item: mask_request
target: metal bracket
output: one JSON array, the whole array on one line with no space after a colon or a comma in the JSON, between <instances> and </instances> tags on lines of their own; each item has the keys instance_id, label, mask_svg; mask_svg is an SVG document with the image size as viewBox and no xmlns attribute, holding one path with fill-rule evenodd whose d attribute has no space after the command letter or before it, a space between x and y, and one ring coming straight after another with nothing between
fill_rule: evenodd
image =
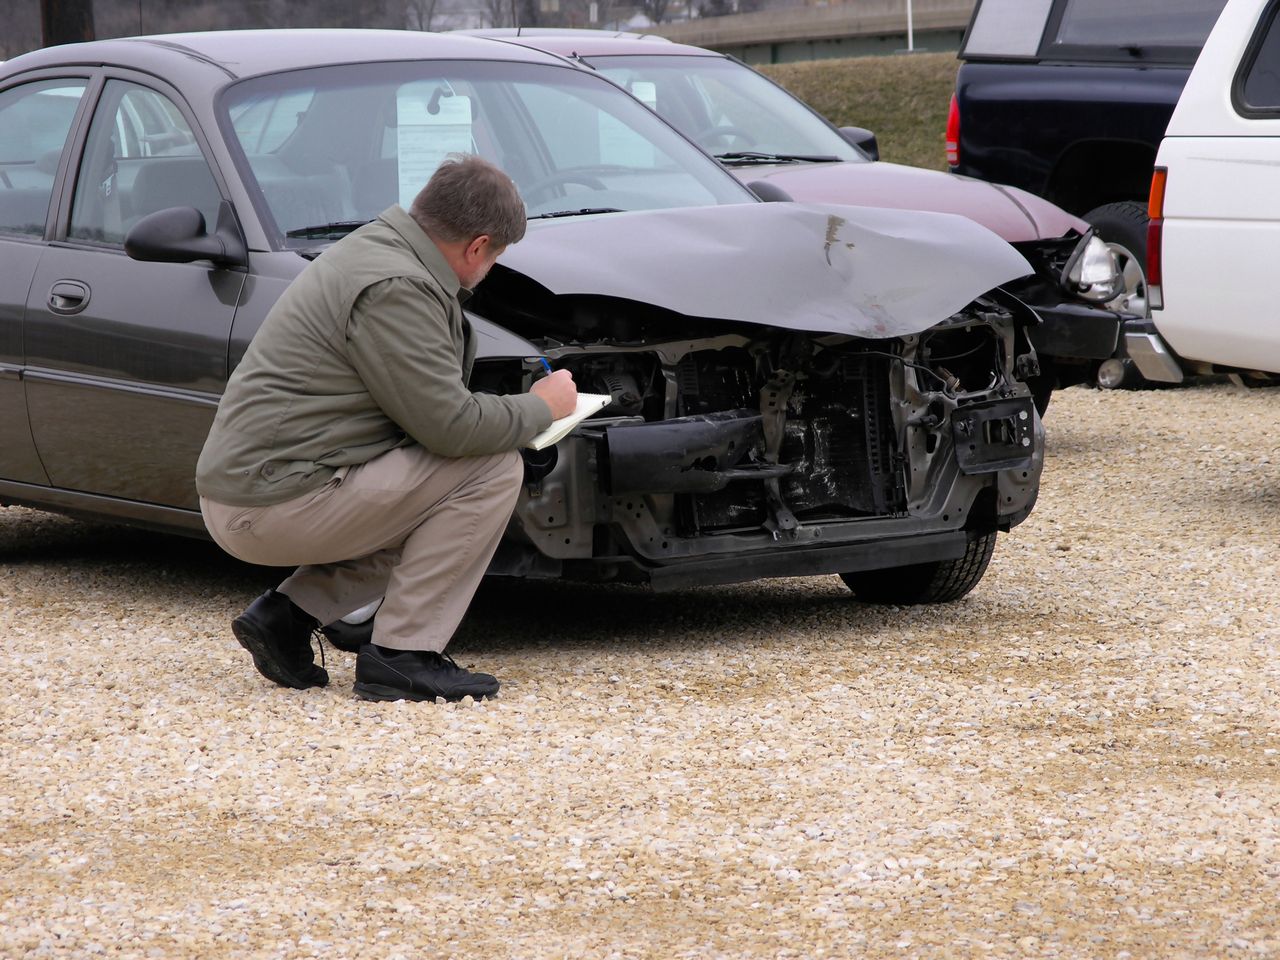
<instances>
[{"instance_id":1,"label":"metal bracket","mask_svg":"<svg viewBox=\"0 0 1280 960\"><path fill-rule=\"evenodd\" d=\"M1036 415L1032 400L1028 397L1016 397L960 407L951 415L956 459L961 472L966 475L984 474L1014 469L1027 469L1032 463L1035 451L1035 429Z\"/></svg>"},{"instance_id":2,"label":"metal bracket","mask_svg":"<svg viewBox=\"0 0 1280 960\"><path fill-rule=\"evenodd\" d=\"M769 463L777 464L783 439L786 416L785 410L795 386L795 374L785 370L776 370L761 390L760 406L765 444L764 460ZM779 478L773 477L763 482L769 516L763 526L771 531L776 539L783 535L793 536L800 523L782 499Z\"/></svg>"}]
</instances>

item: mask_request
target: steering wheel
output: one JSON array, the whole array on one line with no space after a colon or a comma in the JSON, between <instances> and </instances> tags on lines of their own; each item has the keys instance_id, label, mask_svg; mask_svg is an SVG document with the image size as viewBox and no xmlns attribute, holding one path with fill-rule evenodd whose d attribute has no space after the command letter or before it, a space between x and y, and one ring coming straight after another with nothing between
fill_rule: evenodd
<instances>
[{"instance_id":1,"label":"steering wheel","mask_svg":"<svg viewBox=\"0 0 1280 960\"><path fill-rule=\"evenodd\" d=\"M555 186L570 183L576 183L587 187L593 190L606 190L606 185L600 179L587 173L572 169L566 169L541 178L521 189L522 194L527 203L532 202L535 196Z\"/></svg>"},{"instance_id":2,"label":"steering wheel","mask_svg":"<svg viewBox=\"0 0 1280 960\"><path fill-rule=\"evenodd\" d=\"M721 138L737 138L744 141L743 146L752 147L757 144L756 139L747 131L739 127L729 124L719 124L704 128L693 135L694 141L704 146Z\"/></svg>"}]
</instances>

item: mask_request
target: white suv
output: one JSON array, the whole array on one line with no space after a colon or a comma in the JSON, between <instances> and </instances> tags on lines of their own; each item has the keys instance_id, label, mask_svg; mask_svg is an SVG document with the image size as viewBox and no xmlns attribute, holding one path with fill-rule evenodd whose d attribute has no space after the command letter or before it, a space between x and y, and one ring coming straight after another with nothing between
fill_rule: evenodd
<instances>
[{"instance_id":1,"label":"white suv","mask_svg":"<svg viewBox=\"0 0 1280 960\"><path fill-rule=\"evenodd\" d=\"M1125 336L1129 352L1147 378L1177 382L1186 374L1228 372L1248 383L1280 382L1280 308L1277 304L1277 281L1280 277L1280 0L1229 0L1204 46L1172 116L1157 156L1151 193L1148 274L1152 322L1131 325Z\"/></svg>"}]
</instances>

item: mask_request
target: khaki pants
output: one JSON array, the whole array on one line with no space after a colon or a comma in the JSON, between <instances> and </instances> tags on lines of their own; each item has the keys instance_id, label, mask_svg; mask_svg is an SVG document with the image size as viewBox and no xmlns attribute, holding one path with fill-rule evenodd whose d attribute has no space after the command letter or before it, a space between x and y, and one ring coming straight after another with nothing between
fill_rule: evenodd
<instances>
[{"instance_id":1,"label":"khaki pants","mask_svg":"<svg viewBox=\"0 0 1280 960\"><path fill-rule=\"evenodd\" d=\"M254 507L229 506L201 498L202 515L214 540L231 555L254 564L299 567L277 589L324 625L385 595L374 624L373 643L394 649L443 651L466 611L511 516L521 483L523 465L517 452L453 459L434 455L415 445L391 450L366 463L341 470L324 487L283 503Z\"/></svg>"}]
</instances>

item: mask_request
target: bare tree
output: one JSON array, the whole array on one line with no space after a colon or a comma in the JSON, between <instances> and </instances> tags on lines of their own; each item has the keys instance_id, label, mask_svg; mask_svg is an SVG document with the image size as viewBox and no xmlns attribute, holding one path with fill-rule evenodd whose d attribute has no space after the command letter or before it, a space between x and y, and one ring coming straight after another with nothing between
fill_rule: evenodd
<instances>
[{"instance_id":1,"label":"bare tree","mask_svg":"<svg viewBox=\"0 0 1280 960\"><path fill-rule=\"evenodd\" d=\"M540 10L540 0L482 0L481 12L488 26L497 28L513 26L521 26L526 27L539 25L544 22Z\"/></svg>"},{"instance_id":2,"label":"bare tree","mask_svg":"<svg viewBox=\"0 0 1280 960\"><path fill-rule=\"evenodd\" d=\"M88 39L203 30L277 28L342 27L443 29L466 18L477 7L493 26L514 24L517 14L522 24L540 22L538 0L483 0L478 6L474 0L0 0L4 18L0 33L0 60L12 58L41 46L43 33L45 44Z\"/></svg>"},{"instance_id":3,"label":"bare tree","mask_svg":"<svg viewBox=\"0 0 1280 960\"><path fill-rule=\"evenodd\" d=\"M715 17L727 15L734 12L734 0L698 0L694 5L698 17Z\"/></svg>"},{"instance_id":4,"label":"bare tree","mask_svg":"<svg viewBox=\"0 0 1280 960\"><path fill-rule=\"evenodd\" d=\"M58 44L93 40L95 37L92 0L40 0L43 45L50 46Z\"/></svg>"},{"instance_id":5,"label":"bare tree","mask_svg":"<svg viewBox=\"0 0 1280 960\"><path fill-rule=\"evenodd\" d=\"M610 0L561 0L558 20L555 25L579 28L599 27L609 21L611 10ZM595 16L591 16L593 5Z\"/></svg>"},{"instance_id":6,"label":"bare tree","mask_svg":"<svg viewBox=\"0 0 1280 960\"><path fill-rule=\"evenodd\" d=\"M38 48L41 44L41 24L40 9L36 3L18 3L17 8L5 13L4 27L0 32L0 60L8 59Z\"/></svg>"},{"instance_id":7,"label":"bare tree","mask_svg":"<svg viewBox=\"0 0 1280 960\"><path fill-rule=\"evenodd\" d=\"M671 0L640 0L637 6L652 23L661 23L668 16Z\"/></svg>"},{"instance_id":8,"label":"bare tree","mask_svg":"<svg viewBox=\"0 0 1280 960\"><path fill-rule=\"evenodd\" d=\"M516 25L523 27L532 27L549 25L542 9L545 0L513 0L513 6L515 7ZM549 13L558 12L559 0L546 0L546 5Z\"/></svg>"},{"instance_id":9,"label":"bare tree","mask_svg":"<svg viewBox=\"0 0 1280 960\"><path fill-rule=\"evenodd\" d=\"M481 11L486 22L486 26L498 28L510 26L512 9L510 0L483 0Z\"/></svg>"},{"instance_id":10,"label":"bare tree","mask_svg":"<svg viewBox=\"0 0 1280 960\"><path fill-rule=\"evenodd\" d=\"M409 29L425 31L432 31L439 0L406 0L406 21Z\"/></svg>"}]
</instances>

